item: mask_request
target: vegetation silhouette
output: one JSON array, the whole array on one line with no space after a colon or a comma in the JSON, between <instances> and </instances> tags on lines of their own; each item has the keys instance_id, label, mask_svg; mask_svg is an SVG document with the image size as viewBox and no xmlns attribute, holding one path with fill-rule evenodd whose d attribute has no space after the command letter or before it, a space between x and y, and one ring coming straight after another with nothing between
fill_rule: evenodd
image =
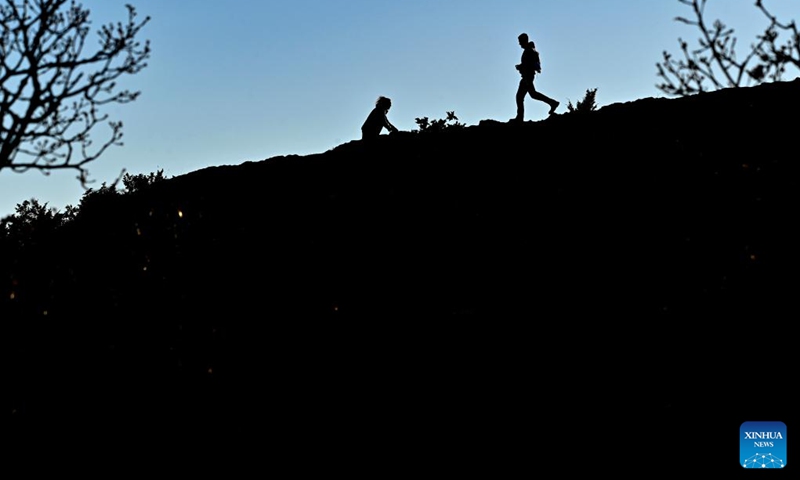
<instances>
[{"instance_id":1,"label":"vegetation silhouette","mask_svg":"<svg viewBox=\"0 0 800 480\"><path fill-rule=\"evenodd\" d=\"M413 133L425 133L440 132L446 130L460 129L465 127L466 125L459 121L454 111L446 111L446 118L442 118L431 120L427 117L420 117L414 118L418 128Z\"/></svg>"},{"instance_id":2,"label":"vegetation silhouette","mask_svg":"<svg viewBox=\"0 0 800 480\"><path fill-rule=\"evenodd\" d=\"M666 94L684 96L704 91L753 85L768 81L781 81L787 67L792 66L800 72L800 32L794 19L783 21L769 11L763 0L757 0L754 5L768 22L765 29L743 54L738 49L734 30L718 19L710 25L706 22L705 13L706 0L677 0L683 4L691 7L693 18L677 17L677 21L697 28L700 33L697 47L691 47L682 38L678 39L683 58L678 58L664 50L662 62L656 65L659 76L663 81L656 86Z\"/></svg>"},{"instance_id":3,"label":"vegetation silhouette","mask_svg":"<svg viewBox=\"0 0 800 480\"><path fill-rule=\"evenodd\" d=\"M128 16L127 21L102 26L98 32L99 47L89 51L90 11L72 0L22 0L4 2L0 7L0 22L3 32L0 50L3 66L0 76L3 95L0 128L0 171L7 169L17 172L38 170L46 174L54 170L72 169L76 171L81 184L85 187L88 179L88 164L98 158L112 145L121 145L122 122L110 120L103 112L109 105L130 103L141 93L118 89L117 81L125 75L134 75L146 67L150 52L149 40L143 44L136 38L151 18L139 21L134 6L126 5ZM111 129L110 137L104 142L95 144L90 134L105 122Z\"/></svg>"},{"instance_id":4,"label":"vegetation silhouette","mask_svg":"<svg viewBox=\"0 0 800 480\"><path fill-rule=\"evenodd\" d=\"M586 113L596 111L597 107L596 100L596 96L597 88L593 89L587 89L583 99L578 101L576 105L573 106L572 102L568 100L568 112L573 113Z\"/></svg>"}]
</instances>

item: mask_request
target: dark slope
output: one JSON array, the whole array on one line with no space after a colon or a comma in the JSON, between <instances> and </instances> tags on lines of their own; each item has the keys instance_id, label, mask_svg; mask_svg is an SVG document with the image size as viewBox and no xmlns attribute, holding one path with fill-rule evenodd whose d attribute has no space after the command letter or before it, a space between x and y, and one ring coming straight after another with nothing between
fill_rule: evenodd
<instances>
[{"instance_id":1,"label":"dark slope","mask_svg":"<svg viewBox=\"0 0 800 480\"><path fill-rule=\"evenodd\" d=\"M122 242L139 224L157 244L171 244L180 255L166 257L162 268L180 279L189 264L210 271L188 277L222 289L255 288L263 308L285 314L326 314L338 306L338 315L446 315L472 313L493 315L508 305L508 313L524 313L533 286L553 282L550 276L538 277L536 272L564 271L559 260L592 274L582 262L623 263L621 270L648 262L660 262L675 271L677 262L692 270L705 265L712 269L759 246L758 236L780 241L785 223L774 218L794 194L793 137L796 125L782 113L795 109L797 82L721 92L685 99L650 99L608 106L587 116L562 115L546 121L517 126L490 122L441 135L387 137L370 147L355 141L322 154L305 157L283 157L235 166L211 168L164 182L156 191L124 203L130 214L103 212L85 222L117 227L104 235L119 235ZM710 282L698 288L717 286L718 278L692 274L692 281ZM683 259L679 251L707 259L700 263ZM227 276L227 282L206 281L218 274ZM561 280L578 281L573 274Z\"/></svg>"},{"instance_id":2,"label":"dark slope","mask_svg":"<svg viewBox=\"0 0 800 480\"><path fill-rule=\"evenodd\" d=\"M609 417L630 428L634 420L647 426L634 448L641 462L666 458L681 435L672 426L690 427L696 417L719 429L751 415L779 415L798 399L786 390L766 404L739 396L742 377L769 370L776 378L793 379L786 358L797 345L786 329L796 305L799 236L794 226L800 179L796 145L800 79L788 82L714 92L681 99L645 99L518 125L486 121L460 130L386 136L371 145L355 140L318 155L282 157L198 171L155 184L151 189L85 205L80 217L39 249L30 250L9 268L16 299L2 301L3 318L13 318L15 403L20 425L80 417L110 435L128 428L148 428L181 438L235 438L254 430L279 441L283 453L341 451L343 439L380 461L413 463L444 445L457 444L463 450L550 451L515 440L542 425L564 422L564 434L549 430L553 443L585 454L607 451L591 441ZM457 462L470 461L453 449L441 447ZM70 375L54 366L71 364ZM766 349L764 358L751 345Z\"/></svg>"}]
</instances>

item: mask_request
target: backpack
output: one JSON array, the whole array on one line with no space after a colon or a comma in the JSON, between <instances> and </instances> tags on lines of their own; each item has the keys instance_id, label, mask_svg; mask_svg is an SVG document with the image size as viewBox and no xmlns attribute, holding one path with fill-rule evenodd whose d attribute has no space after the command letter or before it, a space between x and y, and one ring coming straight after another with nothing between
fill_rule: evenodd
<instances>
[{"instance_id":1,"label":"backpack","mask_svg":"<svg viewBox=\"0 0 800 480\"><path fill-rule=\"evenodd\" d=\"M541 62L539 52L534 48L532 49L534 53L534 65L536 73L541 73Z\"/></svg>"}]
</instances>

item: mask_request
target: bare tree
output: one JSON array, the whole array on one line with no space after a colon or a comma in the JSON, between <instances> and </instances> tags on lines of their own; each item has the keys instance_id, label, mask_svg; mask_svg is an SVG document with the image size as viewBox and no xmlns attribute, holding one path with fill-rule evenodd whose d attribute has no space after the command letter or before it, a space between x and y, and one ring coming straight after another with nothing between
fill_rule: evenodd
<instances>
[{"instance_id":1,"label":"bare tree","mask_svg":"<svg viewBox=\"0 0 800 480\"><path fill-rule=\"evenodd\" d=\"M780 81L788 65L800 69L800 35L794 19L787 22L781 21L766 8L761 0L756 0L755 5L768 22L764 32L756 37L756 42L752 44L743 56L737 57L737 47L733 29L716 19L710 27L705 21L704 14L706 0L677 0L693 9L694 21L680 16L674 20L699 28L701 35L698 48L690 49L687 42L678 38L683 57L676 59L669 52L663 51L663 61L657 65L658 75L664 81L655 86L667 94L685 96L709 90L753 85L767 81Z\"/></svg>"},{"instance_id":2,"label":"bare tree","mask_svg":"<svg viewBox=\"0 0 800 480\"><path fill-rule=\"evenodd\" d=\"M94 49L89 44L90 12L74 0L0 0L0 110L2 123L0 127L0 171L7 168L20 173L34 168L46 174L58 169L75 169L82 184L86 185L88 171L86 165L96 159L112 145L121 145L122 122L110 120L102 108L113 103L127 103L136 99L140 93L117 89L117 81L123 74L135 74L143 69L150 54L149 40L142 44L135 38L150 18L137 22L134 6L127 5L128 21L103 25L97 32L99 43ZM94 145L89 135L95 127L107 122L110 127L110 135L104 143Z\"/></svg>"}]
</instances>

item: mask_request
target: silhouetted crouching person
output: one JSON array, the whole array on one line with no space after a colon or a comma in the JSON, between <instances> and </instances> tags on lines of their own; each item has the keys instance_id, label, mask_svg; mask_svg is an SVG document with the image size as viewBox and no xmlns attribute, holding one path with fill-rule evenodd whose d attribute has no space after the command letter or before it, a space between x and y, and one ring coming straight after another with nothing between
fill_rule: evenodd
<instances>
[{"instance_id":1,"label":"silhouetted crouching person","mask_svg":"<svg viewBox=\"0 0 800 480\"><path fill-rule=\"evenodd\" d=\"M519 44L523 50L521 61L516 67L522 77L520 81L516 96L517 116L511 120L520 121L524 120L524 103L525 97L529 94L532 98L547 103L550 107L549 114L553 114L559 105L559 102L536 91L534 84L534 80L536 73L541 73L541 67L539 55L535 48L534 42L530 41L527 33L523 33L518 36Z\"/></svg>"},{"instance_id":2,"label":"silhouetted crouching person","mask_svg":"<svg viewBox=\"0 0 800 480\"><path fill-rule=\"evenodd\" d=\"M391 99L381 96L377 100L374 108L370 113L361 128L362 132L362 139L367 140L377 138L384 127L392 134L398 130L389 122L387 117L388 111L391 107Z\"/></svg>"}]
</instances>

